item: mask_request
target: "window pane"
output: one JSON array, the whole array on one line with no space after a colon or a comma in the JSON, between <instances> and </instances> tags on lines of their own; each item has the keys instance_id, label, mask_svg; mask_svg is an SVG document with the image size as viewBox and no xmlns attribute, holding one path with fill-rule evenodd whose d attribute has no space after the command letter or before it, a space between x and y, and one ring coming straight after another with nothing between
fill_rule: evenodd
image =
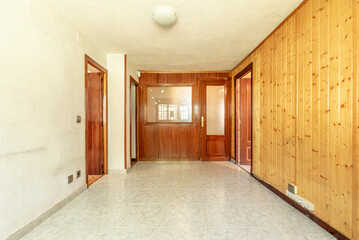
<instances>
[{"instance_id":1,"label":"window pane","mask_svg":"<svg viewBox=\"0 0 359 240\"><path fill-rule=\"evenodd\" d=\"M224 135L225 123L224 118L225 120L225 111L224 90L224 86L207 86L206 96L207 114L207 135Z\"/></svg>"},{"instance_id":2,"label":"window pane","mask_svg":"<svg viewBox=\"0 0 359 240\"><path fill-rule=\"evenodd\" d=\"M192 87L147 87L147 122L192 122Z\"/></svg>"}]
</instances>

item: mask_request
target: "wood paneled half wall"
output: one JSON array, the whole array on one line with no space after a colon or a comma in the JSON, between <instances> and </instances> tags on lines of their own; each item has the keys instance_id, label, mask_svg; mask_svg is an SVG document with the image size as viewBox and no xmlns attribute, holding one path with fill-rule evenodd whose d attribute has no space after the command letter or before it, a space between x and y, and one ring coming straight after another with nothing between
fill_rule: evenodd
<instances>
[{"instance_id":1,"label":"wood paneled half wall","mask_svg":"<svg viewBox=\"0 0 359 240\"><path fill-rule=\"evenodd\" d=\"M294 183L298 188L298 194L314 204L316 209L312 213L346 236L351 239L359 239L358 178L359 145L358 141L359 133L358 113L359 109L358 66L359 18L359 0L309 0L304 2L247 57L232 72L232 78L252 62L253 65L253 173L258 177L284 193L289 183ZM232 156L235 148L232 144Z\"/></svg>"},{"instance_id":2,"label":"wood paneled half wall","mask_svg":"<svg viewBox=\"0 0 359 240\"><path fill-rule=\"evenodd\" d=\"M202 72L173 73L169 72L143 72L140 79L139 120L139 150L140 160L200 160L200 147L200 83L201 79L212 79L216 80L226 78L230 78L230 71L226 72L210 72L208 73ZM147 122L146 116L147 96L146 92L148 87L161 86L165 87L172 86L192 86L192 122L170 123L163 123Z\"/></svg>"}]
</instances>

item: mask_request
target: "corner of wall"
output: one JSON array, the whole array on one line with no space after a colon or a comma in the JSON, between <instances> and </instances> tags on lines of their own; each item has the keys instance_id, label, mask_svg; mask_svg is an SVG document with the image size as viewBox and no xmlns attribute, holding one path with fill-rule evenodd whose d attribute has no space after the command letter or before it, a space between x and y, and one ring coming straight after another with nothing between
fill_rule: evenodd
<instances>
[{"instance_id":1,"label":"corner of wall","mask_svg":"<svg viewBox=\"0 0 359 240\"><path fill-rule=\"evenodd\" d=\"M107 54L108 82L108 124L109 128L108 151L108 157L109 173L113 170L120 169L125 169L124 162L124 144L125 146L124 137L124 126L125 122L124 113L124 105L125 101L124 97L125 91L124 85L125 77L125 54Z\"/></svg>"}]
</instances>

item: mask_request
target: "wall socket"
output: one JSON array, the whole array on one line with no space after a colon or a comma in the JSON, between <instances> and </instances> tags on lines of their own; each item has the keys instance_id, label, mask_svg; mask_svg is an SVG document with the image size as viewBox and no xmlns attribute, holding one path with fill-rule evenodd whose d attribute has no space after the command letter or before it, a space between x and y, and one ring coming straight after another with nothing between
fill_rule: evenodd
<instances>
[{"instance_id":1,"label":"wall socket","mask_svg":"<svg viewBox=\"0 0 359 240\"><path fill-rule=\"evenodd\" d=\"M76 173L76 178L80 178L81 176L81 170L78 170Z\"/></svg>"},{"instance_id":2,"label":"wall socket","mask_svg":"<svg viewBox=\"0 0 359 240\"><path fill-rule=\"evenodd\" d=\"M289 183L288 186L288 191L294 194L297 194L297 186L296 186L293 184Z\"/></svg>"},{"instance_id":3,"label":"wall socket","mask_svg":"<svg viewBox=\"0 0 359 240\"><path fill-rule=\"evenodd\" d=\"M68 176L68 184L72 183L73 181L73 175L69 175L71 176Z\"/></svg>"}]
</instances>

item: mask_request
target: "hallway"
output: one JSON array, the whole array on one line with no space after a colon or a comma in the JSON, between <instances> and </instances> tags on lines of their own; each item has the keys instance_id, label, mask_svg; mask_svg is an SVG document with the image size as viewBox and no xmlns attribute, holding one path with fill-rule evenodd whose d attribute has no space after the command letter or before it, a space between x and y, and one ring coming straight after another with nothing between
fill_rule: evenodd
<instances>
[{"instance_id":1,"label":"hallway","mask_svg":"<svg viewBox=\"0 0 359 240\"><path fill-rule=\"evenodd\" d=\"M238 167L229 162L147 162L139 161L130 171L127 175L106 175L96 182L87 190L52 216L22 239L24 240L79 239L95 240L100 239L136 239L157 240L185 239L189 240L204 239L218 240L227 239L268 239L285 240L296 239L317 240L334 239L331 235L275 195Z\"/></svg>"}]
</instances>

